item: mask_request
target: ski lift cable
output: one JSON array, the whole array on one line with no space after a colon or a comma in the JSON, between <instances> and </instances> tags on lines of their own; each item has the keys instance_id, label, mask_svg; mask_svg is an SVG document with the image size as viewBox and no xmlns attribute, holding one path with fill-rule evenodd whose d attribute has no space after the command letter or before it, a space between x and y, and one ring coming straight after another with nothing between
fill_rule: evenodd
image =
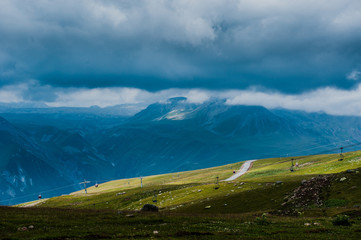
<instances>
[{"instance_id":1,"label":"ski lift cable","mask_svg":"<svg viewBox=\"0 0 361 240\"><path fill-rule=\"evenodd\" d=\"M325 150L312 154L306 156L294 157L296 156L291 157L295 160L297 160L313 156L323 154L332 152L337 151L341 148L339 147L335 148ZM343 149L349 148L355 146L361 145L361 142L355 142L357 143L348 144L350 145L343 146ZM342 141L336 142L321 146L319 147L324 147L335 144L339 144L345 142L350 142L350 140L346 140ZM289 160L280 161L278 162L265 165L266 166L278 164L280 163L284 163L292 161L291 159L287 159ZM291 155L291 156L299 152L293 152L291 153L286 155ZM307 149L303 151L310 150L311 149Z\"/></svg>"},{"instance_id":2,"label":"ski lift cable","mask_svg":"<svg viewBox=\"0 0 361 240\"><path fill-rule=\"evenodd\" d=\"M349 140L345 140L343 141L335 142L324 145L320 145L322 146L318 145L317 147L314 147L298 151L290 153L289 155L295 155L295 154L307 151L316 149L326 147L331 145L340 144L345 142L349 142Z\"/></svg>"},{"instance_id":3,"label":"ski lift cable","mask_svg":"<svg viewBox=\"0 0 361 240\"><path fill-rule=\"evenodd\" d=\"M326 144L320 145L320 143L308 144L302 144L297 146L301 148L307 147L307 149L302 150L294 152L292 152L292 154L305 151L308 150L309 150L325 147L330 145L339 144L344 142L348 142L350 140L345 140L337 142L333 142Z\"/></svg>"},{"instance_id":4,"label":"ski lift cable","mask_svg":"<svg viewBox=\"0 0 361 240\"><path fill-rule=\"evenodd\" d=\"M310 155L297 157L293 157L293 160L298 160L306 158L317 155L319 155L327 153L336 151L340 149L340 147L336 148L335 148L327 150ZM343 146L343 149L348 148L355 146L361 145L361 142L359 142L357 143L352 144L345 146ZM288 160L287 160L280 162L277 163L283 163L292 161L292 159Z\"/></svg>"},{"instance_id":5,"label":"ski lift cable","mask_svg":"<svg viewBox=\"0 0 361 240\"><path fill-rule=\"evenodd\" d=\"M37 191L37 193L33 193L17 197L9 199L3 200L0 201L1 202L3 202L15 200L24 198L36 195L38 195L39 192L43 194L44 193L46 193L58 190L69 187L74 186L79 184L70 184L72 185L68 185L56 188L50 189L43 191Z\"/></svg>"},{"instance_id":6,"label":"ski lift cable","mask_svg":"<svg viewBox=\"0 0 361 240\"><path fill-rule=\"evenodd\" d=\"M331 149L330 148L313 154L312 154L308 156L323 154L323 153L327 153L332 151L336 151L336 150L340 149L340 147L336 147ZM312 148L315 149L325 147L332 145L334 145L339 144L345 142L349 142L349 140L344 141L336 142L325 145L315 148ZM344 148L350 147L353 146L360 145L361 143L359 142L351 144L345 146ZM292 153L290 154L293 155L299 152L294 152ZM307 149L303 150L303 151L312 150L312 149ZM302 151L298 151L301 152L302 152Z\"/></svg>"}]
</instances>

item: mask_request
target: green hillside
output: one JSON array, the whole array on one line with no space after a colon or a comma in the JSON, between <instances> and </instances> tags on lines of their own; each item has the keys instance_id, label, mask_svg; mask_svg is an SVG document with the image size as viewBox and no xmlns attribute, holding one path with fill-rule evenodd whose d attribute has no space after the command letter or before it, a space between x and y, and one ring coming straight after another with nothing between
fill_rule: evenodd
<instances>
[{"instance_id":1,"label":"green hillside","mask_svg":"<svg viewBox=\"0 0 361 240\"><path fill-rule=\"evenodd\" d=\"M259 210L272 209L282 200L285 194L300 185L301 180L307 180L321 174L341 173L347 170L361 168L361 151L345 153L344 161L339 161L339 154L293 157L295 166L297 162L299 167L294 167L294 172L290 172L291 158L281 158L265 159L256 161L247 173L232 182L221 181L232 175L232 171L240 168L242 162L213 168L184 172L143 177L143 188L140 187L140 178L118 180L100 184L97 188L93 186L88 188L88 195L83 191L76 192L69 195L54 198L43 201L36 206L40 207L83 208L97 209L138 210L146 203L152 203L156 200L156 205L163 211L168 210L187 211L193 209L192 205L210 205L214 202L225 202L226 207L216 210L222 213L227 212L246 212ZM258 201L252 201L252 206L245 207L239 206L233 206L233 199L238 199L237 204L242 201L246 202L256 197ZM361 204L361 201L349 199L348 204ZM351 174L352 178L348 182L358 178L358 174ZM274 185L278 181L282 181L282 186ZM217 175L220 183L216 185ZM208 212L217 211L210 208ZM205 210L201 208L201 213ZM269 199L270 195L274 197Z\"/></svg>"},{"instance_id":2,"label":"green hillside","mask_svg":"<svg viewBox=\"0 0 361 240\"><path fill-rule=\"evenodd\" d=\"M93 237L102 239L119 237L148 239L154 237L167 239L172 238L234 239L242 235L249 239L264 239L268 238L297 239L313 238L318 239L329 239L340 238L357 239L361 230L361 173L361 151L345 153L342 162L339 154L335 154L265 159L256 161L247 173L231 182L221 181L233 175L233 170L237 170L242 166L243 162L206 169L144 177L142 189L139 178L118 180L100 184L97 188L93 186L88 188L88 195L83 190L71 194L19 205L15 208L6 208L0 209L6 218L1 218L0 227L7 231L25 222L29 224L36 220L42 226L35 236L62 238L88 239ZM146 213L139 211L146 203L153 204L159 207L159 213ZM337 217L342 219L342 215L347 215L347 223L352 226L339 226L333 223ZM17 232L13 234L8 233L8 237L26 238L32 235ZM294 171L290 171L293 158ZM217 175L220 183L215 184ZM67 232L62 228L71 228ZM49 233L48 228L53 229Z\"/></svg>"}]
</instances>

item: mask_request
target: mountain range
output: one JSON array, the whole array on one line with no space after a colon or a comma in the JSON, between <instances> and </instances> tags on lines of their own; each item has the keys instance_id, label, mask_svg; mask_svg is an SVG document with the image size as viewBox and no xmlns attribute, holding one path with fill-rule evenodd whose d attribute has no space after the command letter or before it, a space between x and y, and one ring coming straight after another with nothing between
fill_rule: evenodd
<instances>
[{"instance_id":1,"label":"mountain range","mask_svg":"<svg viewBox=\"0 0 361 240\"><path fill-rule=\"evenodd\" d=\"M189 103L185 97L171 98L166 103L154 103L136 113L130 114L120 106L104 109L96 107L86 108L52 108L48 107L34 108L9 107L0 109L0 198L0 204L12 204L36 199L37 194L42 194L46 197L67 193L82 188L80 183L85 179L93 182L203 168L251 159L270 157L283 157L288 155L303 155L324 152L337 152L341 146L353 146L344 150L356 150L361 139L361 118L350 116L333 116L322 113L310 113L280 109L269 109L259 106L230 106L223 100L213 100L200 104Z\"/></svg>"}]
</instances>

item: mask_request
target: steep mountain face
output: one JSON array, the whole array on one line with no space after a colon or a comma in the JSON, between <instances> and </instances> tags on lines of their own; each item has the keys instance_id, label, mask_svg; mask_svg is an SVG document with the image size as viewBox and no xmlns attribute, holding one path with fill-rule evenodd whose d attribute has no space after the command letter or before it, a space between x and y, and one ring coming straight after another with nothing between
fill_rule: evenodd
<instances>
[{"instance_id":1,"label":"steep mountain face","mask_svg":"<svg viewBox=\"0 0 361 240\"><path fill-rule=\"evenodd\" d=\"M113 167L105 158L102 154L98 153L97 149L95 148L77 132L68 131L48 126L41 126L27 125L25 132L29 138L38 143L39 149L45 156L49 165L55 168L65 177L73 182L78 182L84 179L94 179L95 176L102 179L107 179L107 176L113 176Z\"/></svg>"},{"instance_id":2,"label":"steep mountain face","mask_svg":"<svg viewBox=\"0 0 361 240\"><path fill-rule=\"evenodd\" d=\"M263 136L273 134L295 134L295 131L299 130L287 120L276 115L263 107L255 106L229 106L224 103L213 102L204 106L201 106L192 113L192 117L199 120L197 121L208 129L220 135L225 136Z\"/></svg>"},{"instance_id":3,"label":"steep mountain face","mask_svg":"<svg viewBox=\"0 0 361 240\"><path fill-rule=\"evenodd\" d=\"M51 196L68 192L80 189L81 187L78 183L86 179L109 179L109 177L114 177L114 168L110 162L106 161L104 156L101 154L78 133L60 129L50 126L44 126L30 125L25 123L21 125L22 130L14 126L3 118L0 118L0 194L0 200L15 198L11 203L34 199L34 195L27 198L18 198L34 192L39 193L49 190L52 191L43 196ZM69 186L64 188L58 189L58 187ZM85 131L82 128L80 132Z\"/></svg>"},{"instance_id":4,"label":"steep mountain face","mask_svg":"<svg viewBox=\"0 0 361 240\"><path fill-rule=\"evenodd\" d=\"M230 106L220 99L200 104L189 104L186 98L171 98L166 103L155 103L131 117L109 114L97 108L93 115L89 109L66 109L60 113L53 109L39 110L32 110L28 113L23 109L15 109L2 113L10 122L0 117L0 200L21 196L32 193L69 185L69 187L45 194L51 196L80 189L79 182L85 179L89 180L112 179L203 168L249 159L295 155L313 154L361 141L361 117L337 117L319 113L308 113L278 109L271 110L258 106ZM30 198L16 199L12 203L35 199L33 194Z\"/></svg>"},{"instance_id":5,"label":"steep mountain face","mask_svg":"<svg viewBox=\"0 0 361 240\"><path fill-rule=\"evenodd\" d=\"M0 117L0 169L0 200L5 199L9 199L9 197L15 197L44 190L44 186L52 188L65 185L69 185L70 181L59 174L59 172L46 162L43 154L35 143L28 140L27 136L4 119Z\"/></svg>"}]
</instances>

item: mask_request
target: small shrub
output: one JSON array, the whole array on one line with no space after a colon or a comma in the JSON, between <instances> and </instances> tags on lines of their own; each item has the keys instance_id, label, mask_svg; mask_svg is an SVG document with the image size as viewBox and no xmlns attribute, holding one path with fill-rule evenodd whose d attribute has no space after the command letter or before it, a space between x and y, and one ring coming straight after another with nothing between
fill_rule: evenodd
<instances>
[{"instance_id":1,"label":"small shrub","mask_svg":"<svg viewBox=\"0 0 361 240\"><path fill-rule=\"evenodd\" d=\"M270 222L266 217L266 215L268 214L264 213L260 216L262 217L258 217L255 219L255 223L258 225L266 225L270 224Z\"/></svg>"},{"instance_id":2,"label":"small shrub","mask_svg":"<svg viewBox=\"0 0 361 240\"><path fill-rule=\"evenodd\" d=\"M330 199L326 201L325 202L325 206L328 207L342 207L347 205L348 203L348 201L343 199Z\"/></svg>"},{"instance_id":3,"label":"small shrub","mask_svg":"<svg viewBox=\"0 0 361 240\"><path fill-rule=\"evenodd\" d=\"M332 220L333 225L338 226L350 226L351 224L349 217L350 216L344 215L337 215L333 220L333 222Z\"/></svg>"}]
</instances>

